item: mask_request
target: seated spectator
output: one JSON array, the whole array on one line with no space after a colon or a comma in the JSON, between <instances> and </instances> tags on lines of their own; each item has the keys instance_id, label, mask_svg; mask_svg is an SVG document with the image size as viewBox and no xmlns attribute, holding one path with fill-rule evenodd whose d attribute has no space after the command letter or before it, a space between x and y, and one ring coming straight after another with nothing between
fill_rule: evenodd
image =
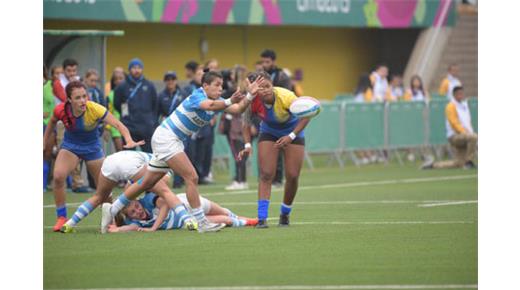
<instances>
[{"instance_id":1,"label":"seated spectator","mask_svg":"<svg viewBox=\"0 0 520 290\"><path fill-rule=\"evenodd\" d=\"M446 96L450 102L453 98L453 94L452 93L454 88L458 86L462 86L462 84L458 78L459 76L459 68L457 64L450 64L448 68L448 72L447 75L442 81L440 85L438 93L443 96Z\"/></svg>"},{"instance_id":2,"label":"seated spectator","mask_svg":"<svg viewBox=\"0 0 520 290\"><path fill-rule=\"evenodd\" d=\"M108 108L110 113L114 115L117 120L120 120L120 112L114 109L114 92L115 88L121 84L125 80L126 76L123 70L119 70L116 68L113 72L110 81L110 89L107 99ZM123 145L122 136L120 132L116 128L109 125L105 127L110 134L110 138L112 139L116 152L123 150Z\"/></svg>"},{"instance_id":3,"label":"seated spectator","mask_svg":"<svg viewBox=\"0 0 520 290\"><path fill-rule=\"evenodd\" d=\"M114 90L115 88L112 80L114 75L118 75L125 74L125 73L123 68L118 66L119 67L115 67L112 73L112 78L108 81L105 84L104 91L104 95L107 96L111 93L110 92Z\"/></svg>"},{"instance_id":4,"label":"seated spectator","mask_svg":"<svg viewBox=\"0 0 520 290\"><path fill-rule=\"evenodd\" d=\"M404 94L404 88L402 78L402 76L398 74L394 75L392 75L389 87L388 88L386 94L385 101L390 102L394 102L399 100L403 98Z\"/></svg>"},{"instance_id":5,"label":"seated spectator","mask_svg":"<svg viewBox=\"0 0 520 290\"><path fill-rule=\"evenodd\" d=\"M99 73L94 69L90 69L86 71L84 82L87 88L87 93L89 97L89 100L93 101L105 107L107 107L106 101L104 96L101 91L98 87L99 79Z\"/></svg>"},{"instance_id":6,"label":"seated spectator","mask_svg":"<svg viewBox=\"0 0 520 290\"><path fill-rule=\"evenodd\" d=\"M424 88L422 80L418 75L415 75L411 77L410 87L406 92L403 98L406 101L429 101L430 99L429 93Z\"/></svg>"},{"instance_id":7,"label":"seated spectator","mask_svg":"<svg viewBox=\"0 0 520 290\"><path fill-rule=\"evenodd\" d=\"M63 70L62 66L53 66L50 71L51 73L51 80L53 84L54 82L54 81L58 80L60 75L63 74Z\"/></svg>"},{"instance_id":8,"label":"seated spectator","mask_svg":"<svg viewBox=\"0 0 520 290\"><path fill-rule=\"evenodd\" d=\"M370 75L370 79L373 89L373 97L372 102L383 102L385 98L386 93L388 86L387 75L388 77L388 67L384 64L379 64L376 68Z\"/></svg>"},{"instance_id":9,"label":"seated spectator","mask_svg":"<svg viewBox=\"0 0 520 290\"><path fill-rule=\"evenodd\" d=\"M476 167L472 160L475 154L477 145L478 137L474 131L471 122L471 116L468 104L465 100L466 98L462 87L459 86L454 88L453 93L454 98L446 107L445 113L446 115L446 121L447 137L453 151L455 159L451 160L435 162L431 160L422 165L422 169L447 168L461 168L470 169Z\"/></svg>"},{"instance_id":10,"label":"seated spectator","mask_svg":"<svg viewBox=\"0 0 520 290\"><path fill-rule=\"evenodd\" d=\"M373 88L372 84L368 75L364 74L365 75L360 76L356 89L354 93L356 102L372 102L373 100Z\"/></svg>"}]
</instances>

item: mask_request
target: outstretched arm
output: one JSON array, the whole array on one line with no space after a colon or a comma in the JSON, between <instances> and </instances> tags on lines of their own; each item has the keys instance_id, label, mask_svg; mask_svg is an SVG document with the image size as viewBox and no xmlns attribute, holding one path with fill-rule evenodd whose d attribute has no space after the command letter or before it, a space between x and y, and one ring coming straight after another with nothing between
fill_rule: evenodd
<instances>
[{"instance_id":1,"label":"outstretched arm","mask_svg":"<svg viewBox=\"0 0 520 290\"><path fill-rule=\"evenodd\" d=\"M133 148L145 144L145 141L143 140L136 142L134 142L131 136L127 127L117 119L109 112L107 112L107 116L105 118L104 122L116 128L122 135L125 140L125 144L126 143L123 147L128 149L129 148Z\"/></svg>"},{"instance_id":2,"label":"outstretched arm","mask_svg":"<svg viewBox=\"0 0 520 290\"><path fill-rule=\"evenodd\" d=\"M122 226L118 227L116 225L112 224L108 226L108 232L111 233L125 232L136 231L139 229L139 226L135 224L127 225Z\"/></svg>"}]
</instances>

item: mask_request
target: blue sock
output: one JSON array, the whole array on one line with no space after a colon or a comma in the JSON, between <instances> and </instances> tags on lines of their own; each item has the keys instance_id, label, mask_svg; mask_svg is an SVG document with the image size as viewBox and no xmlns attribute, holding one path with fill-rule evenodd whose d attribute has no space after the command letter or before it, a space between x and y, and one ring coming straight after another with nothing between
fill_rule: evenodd
<instances>
[{"instance_id":1,"label":"blue sock","mask_svg":"<svg viewBox=\"0 0 520 290\"><path fill-rule=\"evenodd\" d=\"M126 197L124 193L122 193L114 203L113 203L110 211L111 211L112 216L114 216L122 209L130 203L130 200Z\"/></svg>"},{"instance_id":2,"label":"blue sock","mask_svg":"<svg viewBox=\"0 0 520 290\"><path fill-rule=\"evenodd\" d=\"M67 221L67 225L74 226L83 219L87 216L94 210L94 206L88 201L85 201L76 211L72 217Z\"/></svg>"},{"instance_id":3,"label":"blue sock","mask_svg":"<svg viewBox=\"0 0 520 290\"><path fill-rule=\"evenodd\" d=\"M280 208L281 214L285 215L289 215L292 209L292 205L287 205L284 203L282 203Z\"/></svg>"},{"instance_id":4,"label":"blue sock","mask_svg":"<svg viewBox=\"0 0 520 290\"><path fill-rule=\"evenodd\" d=\"M182 204L175 206L174 211L176 216L176 220L178 220L178 224L176 228L181 228L186 220L187 219L191 217L191 216L186 210L186 209L183 204Z\"/></svg>"},{"instance_id":5,"label":"blue sock","mask_svg":"<svg viewBox=\"0 0 520 290\"><path fill-rule=\"evenodd\" d=\"M45 191L47 188L49 172L50 172L50 162L48 161L44 161L43 164L43 190Z\"/></svg>"},{"instance_id":6,"label":"blue sock","mask_svg":"<svg viewBox=\"0 0 520 290\"><path fill-rule=\"evenodd\" d=\"M56 213L58 218L61 217L65 217L66 219L67 215L67 211L66 204L65 204L61 206L56 208Z\"/></svg>"},{"instance_id":7,"label":"blue sock","mask_svg":"<svg viewBox=\"0 0 520 290\"><path fill-rule=\"evenodd\" d=\"M261 220L266 220L268 216L268 212L270 200L258 200L258 219Z\"/></svg>"}]
</instances>

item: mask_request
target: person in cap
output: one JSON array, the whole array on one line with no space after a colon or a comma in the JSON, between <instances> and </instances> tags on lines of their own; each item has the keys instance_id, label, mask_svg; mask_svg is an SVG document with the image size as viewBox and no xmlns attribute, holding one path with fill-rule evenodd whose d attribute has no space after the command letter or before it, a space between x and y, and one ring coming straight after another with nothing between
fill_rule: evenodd
<instances>
[{"instance_id":1,"label":"person in cap","mask_svg":"<svg viewBox=\"0 0 520 290\"><path fill-rule=\"evenodd\" d=\"M134 58L129 62L128 69L129 73L124 82L115 89L114 98L114 107L120 114L122 123L129 129L132 136L139 140L145 140L145 144L141 148L141 150L150 153L152 152L151 145L151 138L155 129L159 124L159 104L156 89L153 83L145 78L143 73L144 65L142 61L138 58Z\"/></svg>"}]
</instances>

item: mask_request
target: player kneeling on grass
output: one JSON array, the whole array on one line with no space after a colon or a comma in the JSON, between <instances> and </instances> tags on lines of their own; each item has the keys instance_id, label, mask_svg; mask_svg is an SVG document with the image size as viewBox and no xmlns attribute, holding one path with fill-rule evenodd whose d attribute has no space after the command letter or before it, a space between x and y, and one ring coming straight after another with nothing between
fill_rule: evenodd
<instances>
[{"instance_id":1,"label":"player kneeling on grass","mask_svg":"<svg viewBox=\"0 0 520 290\"><path fill-rule=\"evenodd\" d=\"M125 218L115 224L109 225L108 232L113 233L118 232L139 231L150 232L158 230L170 230L182 228L186 218L178 215L176 211L168 207L162 198L153 193L147 193L144 197L137 200L133 200L126 206L121 211ZM200 203L206 217L210 222L217 223L222 223L232 227L236 227L253 226L257 224L257 220L244 217L240 217L236 215L228 209L222 207L214 202L200 196ZM191 210L186 194L178 194L177 196L187 208Z\"/></svg>"},{"instance_id":2,"label":"player kneeling on grass","mask_svg":"<svg viewBox=\"0 0 520 290\"><path fill-rule=\"evenodd\" d=\"M146 170L147 164L151 158L151 154L143 152L133 151L121 151L107 157L103 162L99 176L95 195L91 197L79 207L71 218L59 229L63 233L70 233L74 231L74 227L83 219L87 216L107 198L120 181L127 181L136 182L143 177ZM152 190L162 197L166 202L177 214L181 218L190 217L182 203L168 187L168 174L152 187ZM196 228L196 223L191 219L184 224L191 228ZM102 234L107 231L102 227Z\"/></svg>"}]
</instances>

